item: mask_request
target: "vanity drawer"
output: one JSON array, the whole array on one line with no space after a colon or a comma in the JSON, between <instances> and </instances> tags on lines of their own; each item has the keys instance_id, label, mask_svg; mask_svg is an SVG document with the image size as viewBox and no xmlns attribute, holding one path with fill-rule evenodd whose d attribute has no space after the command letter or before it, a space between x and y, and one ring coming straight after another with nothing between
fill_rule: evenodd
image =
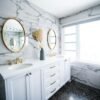
<instances>
[{"instance_id":1,"label":"vanity drawer","mask_svg":"<svg viewBox=\"0 0 100 100\"><path fill-rule=\"evenodd\" d=\"M57 64L55 63L53 64L47 65L49 66L44 69L49 71L57 68Z\"/></svg>"},{"instance_id":2,"label":"vanity drawer","mask_svg":"<svg viewBox=\"0 0 100 100\"><path fill-rule=\"evenodd\" d=\"M47 88L46 89L46 99L47 99L53 95L59 88L59 85L60 83L58 79L55 83Z\"/></svg>"},{"instance_id":3,"label":"vanity drawer","mask_svg":"<svg viewBox=\"0 0 100 100\"><path fill-rule=\"evenodd\" d=\"M51 78L45 79L44 83L45 87L48 87L54 84L54 82L55 84L58 79L59 79L58 75L55 75L55 76Z\"/></svg>"},{"instance_id":4,"label":"vanity drawer","mask_svg":"<svg viewBox=\"0 0 100 100\"><path fill-rule=\"evenodd\" d=\"M45 80L58 76L58 72L56 70L51 72L45 73L44 74L44 78Z\"/></svg>"},{"instance_id":5,"label":"vanity drawer","mask_svg":"<svg viewBox=\"0 0 100 100\"><path fill-rule=\"evenodd\" d=\"M44 89L43 93L44 97L43 95L43 99L44 100L44 99L47 100L59 89L60 85L59 73L60 73L58 64L57 63L53 63L49 65L48 65L42 70L43 76L43 83L44 87L43 85Z\"/></svg>"},{"instance_id":6,"label":"vanity drawer","mask_svg":"<svg viewBox=\"0 0 100 100\"><path fill-rule=\"evenodd\" d=\"M44 69L44 76L46 79L52 77L53 77L57 74L58 74L59 69L56 65L52 65L52 66L47 67L49 68Z\"/></svg>"}]
</instances>

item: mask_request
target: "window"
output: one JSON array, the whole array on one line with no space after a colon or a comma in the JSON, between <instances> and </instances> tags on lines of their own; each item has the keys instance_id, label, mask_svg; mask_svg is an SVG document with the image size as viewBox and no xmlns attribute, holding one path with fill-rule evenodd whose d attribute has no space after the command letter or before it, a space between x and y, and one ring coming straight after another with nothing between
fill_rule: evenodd
<instances>
[{"instance_id":1,"label":"window","mask_svg":"<svg viewBox=\"0 0 100 100\"><path fill-rule=\"evenodd\" d=\"M76 38L77 36L76 32L77 34L77 26L72 26L70 27L65 27L63 28L64 36L63 38L64 42L64 49L63 47L64 51L64 54L66 58L72 61L75 60L76 56L77 48L76 49L77 42Z\"/></svg>"},{"instance_id":2,"label":"window","mask_svg":"<svg viewBox=\"0 0 100 100\"><path fill-rule=\"evenodd\" d=\"M86 23L76 25L68 27L65 27L63 28L64 36L63 42L64 50L63 49L65 57L71 61L79 59L81 61L86 62L99 63L100 65L100 20L96 20L98 21L94 21Z\"/></svg>"},{"instance_id":3,"label":"window","mask_svg":"<svg viewBox=\"0 0 100 100\"><path fill-rule=\"evenodd\" d=\"M87 23L83 24L80 24L79 26L80 40L80 60L82 61L95 63L99 63L100 65L100 21L95 21Z\"/></svg>"}]
</instances>

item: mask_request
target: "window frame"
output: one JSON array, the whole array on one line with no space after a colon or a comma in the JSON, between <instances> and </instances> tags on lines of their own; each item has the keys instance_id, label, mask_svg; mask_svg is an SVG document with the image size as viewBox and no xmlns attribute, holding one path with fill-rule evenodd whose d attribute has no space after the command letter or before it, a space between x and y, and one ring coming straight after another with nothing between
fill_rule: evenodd
<instances>
[{"instance_id":1,"label":"window frame","mask_svg":"<svg viewBox=\"0 0 100 100\"><path fill-rule=\"evenodd\" d=\"M87 20L80 22L74 24L61 26L61 55L64 55L64 33L63 28L66 27L70 27L76 25L77 26L77 30L76 43L77 46L75 47L77 47L76 52L76 60L74 61L78 61L83 62L85 61L80 61L80 38L79 25L82 24L96 21L100 21L100 18L97 19L93 20L95 19L91 20ZM86 61L85 63L87 63Z\"/></svg>"},{"instance_id":2,"label":"window frame","mask_svg":"<svg viewBox=\"0 0 100 100\"><path fill-rule=\"evenodd\" d=\"M62 34L61 34L61 55L64 55L65 50L64 50L64 44L66 43L64 42L64 36L66 36L64 35L64 29L66 27L76 26L76 33L68 34L67 35L76 35L76 40L75 43L76 43L76 50L75 51L73 50L73 52L76 52L76 58L79 59L79 48L78 47L79 46L79 29L78 29L78 26L79 26L78 24L75 25L74 23L73 25L63 26L63 27L61 27L61 32ZM69 50L69 51L72 51L72 50ZM67 50L68 51L68 50Z\"/></svg>"}]
</instances>

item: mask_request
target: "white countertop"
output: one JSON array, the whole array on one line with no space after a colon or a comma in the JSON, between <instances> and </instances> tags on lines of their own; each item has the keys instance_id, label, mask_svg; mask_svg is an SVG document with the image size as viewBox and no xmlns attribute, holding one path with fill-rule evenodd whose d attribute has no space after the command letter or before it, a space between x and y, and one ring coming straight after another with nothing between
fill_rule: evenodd
<instances>
[{"instance_id":1,"label":"white countertop","mask_svg":"<svg viewBox=\"0 0 100 100\"><path fill-rule=\"evenodd\" d=\"M5 79L9 78L16 75L21 74L21 73L26 73L32 71L32 70L40 69L43 68L44 66L48 64L51 64L61 59L61 58L58 59L58 58L50 58L46 60L33 60L33 59L28 59L22 65L24 64L32 64L31 67L27 67L27 68L21 68L21 69L20 68L19 69L10 69L9 67L12 67L13 68L13 66L17 66L17 64L16 65L0 65L0 73L2 77ZM18 64L19 65L19 64ZM21 65L21 64L20 65Z\"/></svg>"}]
</instances>

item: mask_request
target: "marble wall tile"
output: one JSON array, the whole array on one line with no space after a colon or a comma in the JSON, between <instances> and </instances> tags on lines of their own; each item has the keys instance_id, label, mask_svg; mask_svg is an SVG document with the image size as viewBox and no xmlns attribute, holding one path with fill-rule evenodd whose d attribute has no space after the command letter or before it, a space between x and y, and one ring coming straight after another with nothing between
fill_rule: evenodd
<instances>
[{"instance_id":1,"label":"marble wall tile","mask_svg":"<svg viewBox=\"0 0 100 100\"><path fill-rule=\"evenodd\" d=\"M0 31L2 28L3 24L6 20L6 18L0 17Z\"/></svg>"},{"instance_id":2,"label":"marble wall tile","mask_svg":"<svg viewBox=\"0 0 100 100\"><path fill-rule=\"evenodd\" d=\"M6 49L2 41L1 34L1 32L0 35L0 64L7 63L7 60L12 59L13 59L20 56L24 58L25 59L31 58L29 59L35 59L34 49L34 44L32 36L32 32L36 30L37 29L42 28L44 33L44 38L43 40L44 48L46 55L50 52L50 50L47 45L47 33L50 28L52 28L56 31L57 37L59 33L58 29L59 27L59 20L55 17L48 13L44 11L35 5L31 3L26 0L2 0L0 3L0 32L2 28L1 28L3 24L7 19L8 18L13 18L13 17L20 21L23 26L25 30L25 32L29 42L23 49L20 53L12 53ZM57 47L53 50L56 52L58 52L58 47Z\"/></svg>"},{"instance_id":3,"label":"marble wall tile","mask_svg":"<svg viewBox=\"0 0 100 100\"><path fill-rule=\"evenodd\" d=\"M71 69L72 79L73 79L80 82L93 87L100 89L100 66L99 65L95 65L83 63L75 63L71 64Z\"/></svg>"},{"instance_id":4,"label":"marble wall tile","mask_svg":"<svg viewBox=\"0 0 100 100\"><path fill-rule=\"evenodd\" d=\"M16 12L17 8L15 4L9 0L1 0L0 3L0 17L7 18L12 17L16 17Z\"/></svg>"}]
</instances>

